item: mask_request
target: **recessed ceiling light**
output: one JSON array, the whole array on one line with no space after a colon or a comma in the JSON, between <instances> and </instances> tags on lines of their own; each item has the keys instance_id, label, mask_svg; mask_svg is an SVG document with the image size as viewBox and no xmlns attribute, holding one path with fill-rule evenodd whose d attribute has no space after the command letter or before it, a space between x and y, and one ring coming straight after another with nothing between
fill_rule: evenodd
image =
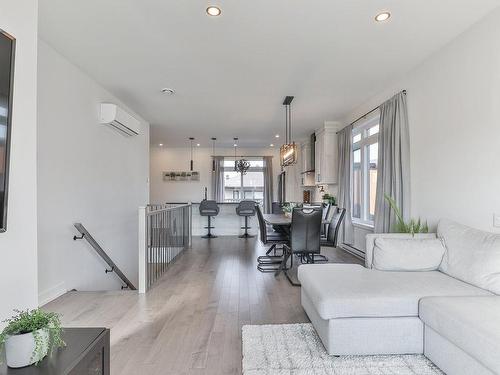
<instances>
[{"instance_id":1,"label":"recessed ceiling light","mask_svg":"<svg viewBox=\"0 0 500 375\"><path fill-rule=\"evenodd\" d=\"M389 12L381 12L375 16L375 20L378 22L382 22L386 21L391 17L391 13Z\"/></svg>"},{"instance_id":2,"label":"recessed ceiling light","mask_svg":"<svg viewBox=\"0 0 500 375\"><path fill-rule=\"evenodd\" d=\"M275 138L279 138L280 136L281 135L277 134L276 133Z\"/></svg>"},{"instance_id":3,"label":"recessed ceiling light","mask_svg":"<svg viewBox=\"0 0 500 375\"><path fill-rule=\"evenodd\" d=\"M270 147L274 147L274 144L270 144Z\"/></svg>"},{"instance_id":4,"label":"recessed ceiling light","mask_svg":"<svg viewBox=\"0 0 500 375\"><path fill-rule=\"evenodd\" d=\"M163 145L163 143L160 143L159 146L162 147Z\"/></svg>"},{"instance_id":5,"label":"recessed ceiling light","mask_svg":"<svg viewBox=\"0 0 500 375\"><path fill-rule=\"evenodd\" d=\"M197 147L200 147L200 144L198 142Z\"/></svg>"},{"instance_id":6,"label":"recessed ceiling light","mask_svg":"<svg viewBox=\"0 0 500 375\"><path fill-rule=\"evenodd\" d=\"M172 95L176 92L173 89L169 88L163 88L162 87L161 92L167 95Z\"/></svg>"},{"instance_id":7,"label":"recessed ceiling light","mask_svg":"<svg viewBox=\"0 0 500 375\"><path fill-rule=\"evenodd\" d=\"M208 8L207 6L206 13L210 16L219 16L221 13L221 9L219 7L213 6L209 6Z\"/></svg>"}]
</instances>

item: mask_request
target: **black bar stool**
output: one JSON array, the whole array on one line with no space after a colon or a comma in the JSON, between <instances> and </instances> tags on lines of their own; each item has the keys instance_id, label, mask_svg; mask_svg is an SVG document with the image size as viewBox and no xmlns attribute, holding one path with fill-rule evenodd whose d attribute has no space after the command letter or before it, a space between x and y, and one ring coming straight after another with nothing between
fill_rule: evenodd
<instances>
[{"instance_id":1,"label":"black bar stool","mask_svg":"<svg viewBox=\"0 0 500 375\"><path fill-rule=\"evenodd\" d=\"M245 218L245 226L240 228L245 230L244 234L239 236L241 238L253 238L254 236L249 234L248 231L251 227L248 226L248 218L256 215L256 210L255 208L256 202L248 200L245 200L240 202L238 206L236 208L236 212L238 216L241 216Z\"/></svg>"},{"instance_id":2,"label":"black bar stool","mask_svg":"<svg viewBox=\"0 0 500 375\"><path fill-rule=\"evenodd\" d=\"M211 218L217 216L219 213L219 207L216 202L217 201L211 200L204 200L200 203L199 208L200 216L207 216L208 218L208 226L204 228L209 230L208 231L207 235L201 237L204 238L217 238L217 236L213 235L211 231L211 229L215 228L211 226Z\"/></svg>"}]
</instances>

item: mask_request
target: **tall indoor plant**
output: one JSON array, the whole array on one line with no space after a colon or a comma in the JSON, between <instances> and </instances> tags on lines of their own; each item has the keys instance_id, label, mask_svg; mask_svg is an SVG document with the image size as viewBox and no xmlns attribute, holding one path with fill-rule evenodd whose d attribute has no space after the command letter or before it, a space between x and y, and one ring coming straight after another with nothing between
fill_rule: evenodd
<instances>
[{"instance_id":1,"label":"tall indoor plant","mask_svg":"<svg viewBox=\"0 0 500 375\"><path fill-rule=\"evenodd\" d=\"M412 218L406 223L404 219L400 209L397 205L396 200L386 194L385 198L394 212L396 216L396 221L394 226L393 231L397 233L409 233L413 235L417 233L428 233L428 226L427 222L422 222L420 218L416 219Z\"/></svg>"},{"instance_id":2,"label":"tall indoor plant","mask_svg":"<svg viewBox=\"0 0 500 375\"><path fill-rule=\"evenodd\" d=\"M59 315L51 312L46 312L40 309L22 311L15 310L16 314L12 317L4 321L7 325L0 334L0 347L5 346L7 366L14 368L19 368L39 363L44 357L55 349L65 345L61 337L62 331Z\"/></svg>"}]
</instances>

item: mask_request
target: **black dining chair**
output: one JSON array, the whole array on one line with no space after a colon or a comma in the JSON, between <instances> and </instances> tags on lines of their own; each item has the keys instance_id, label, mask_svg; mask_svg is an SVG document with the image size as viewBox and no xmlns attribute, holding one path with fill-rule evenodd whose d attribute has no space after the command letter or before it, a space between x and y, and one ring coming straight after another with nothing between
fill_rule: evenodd
<instances>
[{"instance_id":1,"label":"black dining chair","mask_svg":"<svg viewBox=\"0 0 500 375\"><path fill-rule=\"evenodd\" d=\"M338 236L341 225L346 213L346 209L342 208L334 207L335 212L332 216L329 225L328 223L328 228L325 234L321 239L321 245L329 247L337 247L338 243Z\"/></svg>"},{"instance_id":2,"label":"black dining chair","mask_svg":"<svg viewBox=\"0 0 500 375\"><path fill-rule=\"evenodd\" d=\"M331 216L330 222L327 224L322 224L327 226L326 231L322 231L320 242L321 246L330 247L337 247L338 237L339 230L346 211L345 209L341 209L335 206L332 206L332 210L334 210L334 212ZM325 255L319 254L312 254L314 262L327 262L330 260Z\"/></svg>"},{"instance_id":3,"label":"black dining chair","mask_svg":"<svg viewBox=\"0 0 500 375\"><path fill-rule=\"evenodd\" d=\"M275 273L276 277L280 272L284 272L290 283L295 286L300 286L300 284L293 281L288 274L287 270L293 267L293 256L298 255L302 262L311 263L315 263L314 255L319 254L321 249L320 244L322 217L322 208L295 208L292 213L292 220L290 234L290 243L284 245L284 252L283 259L278 270ZM290 259L290 266L287 265L288 259Z\"/></svg>"},{"instance_id":4,"label":"black dining chair","mask_svg":"<svg viewBox=\"0 0 500 375\"><path fill-rule=\"evenodd\" d=\"M323 220L329 220L332 209L333 206L329 203L325 204L323 204ZM322 224L322 236L325 235L326 235L328 228L328 224Z\"/></svg>"},{"instance_id":5,"label":"black dining chair","mask_svg":"<svg viewBox=\"0 0 500 375\"><path fill-rule=\"evenodd\" d=\"M282 205L280 202L272 202L272 213L275 214L283 214L283 210Z\"/></svg>"},{"instance_id":6,"label":"black dining chair","mask_svg":"<svg viewBox=\"0 0 500 375\"><path fill-rule=\"evenodd\" d=\"M259 256L257 259L258 262L257 269L262 272L275 272L280 265L284 255L276 255L276 249L278 245L283 245L289 242L288 235L284 233L276 232L270 228L269 228L264 219L262 211L259 205L255 205L259 227L260 241L265 245L271 245L264 256ZM270 255L272 251L275 255Z\"/></svg>"}]
</instances>

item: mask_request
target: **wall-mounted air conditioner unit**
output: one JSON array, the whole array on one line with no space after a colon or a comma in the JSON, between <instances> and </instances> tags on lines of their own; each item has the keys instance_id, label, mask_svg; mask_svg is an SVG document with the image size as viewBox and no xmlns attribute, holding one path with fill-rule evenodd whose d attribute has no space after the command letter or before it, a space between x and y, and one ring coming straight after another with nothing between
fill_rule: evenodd
<instances>
[{"instance_id":1,"label":"wall-mounted air conditioner unit","mask_svg":"<svg viewBox=\"0 0 500 375\"><path fill-rule=\"evenodd\" d=\"M103 124L110 125L121 133L128 136L134 136L140 134L140 122L121 108L114 104L106 103L101 103L100 114L100 123Z\"/></svg>"}]
</instances>

